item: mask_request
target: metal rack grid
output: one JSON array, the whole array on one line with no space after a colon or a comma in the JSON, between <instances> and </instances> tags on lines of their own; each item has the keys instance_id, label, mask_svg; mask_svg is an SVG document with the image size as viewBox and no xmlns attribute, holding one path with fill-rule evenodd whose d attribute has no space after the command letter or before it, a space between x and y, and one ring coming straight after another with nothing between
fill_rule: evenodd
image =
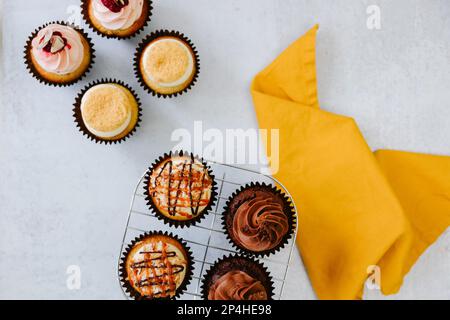
<instances>
[{"instance_id":1,"label":"metal rack grid","mask_svg":"<svg viewBox=\"0 0 450 320\"><path fill-rule=\"evenodd\" d=\"M242 186L251 182L263 182L276 185L287 195L292 198L284 186L274 178L251 170L209 161L208 164L211 168L218 186L218 199L215 206L199 224L188 228L178 229L166 225L155 217L146 204L144 192L144 176L140 179L133 196L120 251L119 262L126 247L134 238L145 232L156 230L167 231L177 235L185 240L193 253L194 259L194 273L193 278L185 293L179 299L184 300L196 300L201 299L201 287L203 276L216 260L226 255L237 253L227 239L221 224L221 218L224 206L231 194ZM284 289L295 244L298 225L296 228L295 233L284 248L275 254L268 257L259 259L268 269L273 279L275 288L274 300L282 300ZM128 299L130 298L121 286L123 292ZM292 199L296 214L297 210Z\"/></svg>"}]
</instances>

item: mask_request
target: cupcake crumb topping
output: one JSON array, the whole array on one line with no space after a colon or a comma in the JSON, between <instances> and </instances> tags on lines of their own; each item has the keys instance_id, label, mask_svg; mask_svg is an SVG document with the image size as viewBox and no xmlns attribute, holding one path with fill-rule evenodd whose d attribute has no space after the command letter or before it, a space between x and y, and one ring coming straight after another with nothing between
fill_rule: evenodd
<instances>
[{"instance_id":1,"label":"cupcake crumb topping","mask_svg":"<svg viewBox=\"0 0 450 320\"><path fill-rule=\"evenodd\" d=\"M82 117L85 124L92 133L101 136L114 136L119 134L127 128L131 120L131 108L132 104L137 102L131 100L133 97L129 94L127 89L119 85L113 84L101 84L93 87L84 94L81 104Z\"/></svg>"},{"instance_id":2,"label":"cupcake crumb topping","mask_svg":"<svg viewBox=\"0 0 450 320\"><path fill-rule=\"evenodd\" d=\"M175 86L187 81L193 70L194 60L192 53L185 43L175 38L171 39L167 38L158 40L150 44L145 51L143 67L148 76L155 82L161 85Z\"/></svg>"}]
</instances>

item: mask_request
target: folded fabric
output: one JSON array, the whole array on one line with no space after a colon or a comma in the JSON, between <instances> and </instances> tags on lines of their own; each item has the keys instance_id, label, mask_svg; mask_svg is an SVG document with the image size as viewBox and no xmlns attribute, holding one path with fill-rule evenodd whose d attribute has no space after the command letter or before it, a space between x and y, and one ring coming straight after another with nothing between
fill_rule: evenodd
<instances>
[{"instance_id":1,"label":"folded fabric","mask_svg":"<svg viewBox=\"0 0 450 320\"><path fill-rule=\"evenodd\" d=\"M255 78L251 88L256 112L260 127L266 129L279 129L279 169L275 175L288 189L296 202L299 213L299 223L298 246L316 294L320 299L356 299L362 297L364 283L372 266L379 266L382 292L388 295L397 292L405 275L423 252L450 224L450 157L436 156L393 151L380 151L373 154L353 119L321 110L318 102L315 60L315 43L318 26L316 26L295 42Z\"/></svg>"}]
</instances>

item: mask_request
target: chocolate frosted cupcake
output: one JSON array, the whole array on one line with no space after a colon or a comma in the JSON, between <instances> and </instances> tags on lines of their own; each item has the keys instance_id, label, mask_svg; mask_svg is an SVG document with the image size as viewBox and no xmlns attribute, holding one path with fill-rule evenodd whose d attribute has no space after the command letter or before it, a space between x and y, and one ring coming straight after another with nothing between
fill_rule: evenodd
<instances>
[{"instance_id":1,"label":"chocolate frosted cupcake","mask_svg":"<svg viewBox=\"0 0 450 320\"><path fill-rule=\"evenodd\" d=\"M88 37L81 29L66 24L62 22L55 22L43 26L35 31L30 37L26 45L25 52L25 60L31 74L40 81L47 84L64 86L73 84L79 80L86 74L90 67L94 58L92 46Z\"/></svg>"},{"instance_id":2,"label":"chocolate frosted cupcake","mask_svg":"<svg viewBox=\"0 0 450 320\"><path fill-rule=\"evenodd\" d=\"M256 183L252 184L242 188L233 194L228 201L225 210L223 217L223 222L227 235L235 246L243 252L262 256L271 254L282 248L288 241L295 229L295 213L289 198L284 195L275 187L264 184Z\"/></svg>"},{"instance_id":3,"label":"chocolate frosted cupcake","mask_svg":"<svg viewBox=\"0 0 450 320\"><path fill-rule=\"evenodd\" d=\"M145 178L145 189L144 193L149 206L155 213L157 217L172 226L181 227L192 225L201 220L214 205L217 195L214 177L206 164L203 160L188 153L181 152L177 153L171 153L160 158L150 169Z\"/></svg>"},{"instance_id":4,"label":"chocolate frosted cupcake","mask_svg":"<svg viewBox=\"0 0 450 320\"><path fill-rule=\"evenodd\" d=\"M82 132L90 138L98 142L112 143L124 140L132 134L137 126L140 118L140 103L135 93L126 85L122 82L114 80L101 80L91 84L82 91L77 98L75 103L74 114L75 120Z\"/></svg>"},{"instance_id":5,"label":"chocolate frosted cupcake","mask_svg":"<svg viewBox=\"0 0 450 320\"><path fill-rule=\"evenodd\" d=\"M150 20L152 8L150 0L82 0L82 12L85 19L92 28L99 34L108 38L129 38L137 34L144 29Z\"/></svg>"},{"instance_id":6,"label":"chocolate frosted cupcake","mask_svg":"<svg viewBox=\"0 0 450 320\"><path fill-rule=\"evenodd\" d=\"M208 270L203 281L202 292L202 296L204 300L260 300L272 300L273 296L273 283L267 269L261 264L250 258L239 256L229 256L216 262L212 268Z\"/></svg>"},{"instance_id":7,"label":"chocolate frosted cupcake","mask_svg":"<svg viewBox=\"0 0 450 320\"><path fill-rule=\"evenodd\" d=\"M128 294L132 297L138 300L169 299L173 299L179 296L187 287L192 277L193 272L192 261L192 254L183 242L175 236L160 232L158 233L154 232L145 234L134 240L128 247L122 258L120 269L121 282Z\"/></svg>"},{"instance_id":8,"label":"chocolate frosted cupcake","mask_svg":"<svg viewBox=\"0 0 450 320\"><path fill-rule=\"evenodd\" d=\"M135 68L136 74L142 86L154 95L165 97L171 97L181 93L192 87L198 77L199 69L199 60L197 52L190 40L178 32L158 31L148 36L139 46L137 50L135 62Z\"/></svg>"}]
</instances>

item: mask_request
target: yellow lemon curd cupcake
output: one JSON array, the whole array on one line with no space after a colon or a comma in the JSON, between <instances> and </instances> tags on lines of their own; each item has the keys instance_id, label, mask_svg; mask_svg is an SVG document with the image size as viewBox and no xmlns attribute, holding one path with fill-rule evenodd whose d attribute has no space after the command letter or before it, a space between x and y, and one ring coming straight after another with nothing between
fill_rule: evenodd
<instances>
[{"instance_id":1,"label":"yellow lemon curd cupcake","mask_svg":"<svg viewBox=\"0 0 450 320\"><path fill-rule=\"evenodd\" d=\"M147 0L83 0L82 5L83 13L87 22L100 34L112 38L127 38L137 34L147 25L151 15L151 1Z\"/></svg>"},{"instance_id":2,"label":"yellow lemon curd cupcake","mask_svg":"<svg viewBox=\"0 0 450 320\"><path fill-rule=\"evenodd\" d=\"M141 79L150 91L156 94L165 95L170 95L182 92L192 84L197 74L197 58L196 53L190 44L186 41L175 36L162 36L149 41L143 48L138 63L138 69Z\"/></svg>"},{"instance_id":3,"label":"yellow lemon curd cupcake","mask_svg":"<svg viewBox=\"0 0 450 320\"><path fill-rule=\"evenodd\" d=\"M35 34L31 38L27 45L26 55L26 59L31 72L36 78L49 84L61 85L65 85L74 83L82 77L88 70L91 64L93 53L88 38L81 31L67 25L57 23L53 23L43 27Z\"/></svg>"},{"instance_id":4,"label":"yellow lemon curd cupcake","mask_svg":"<svg viewBox=\"0 0 450 320\"><path fill-rule=\"evenodd\" d=\"M129 89L117 83L103 83L95 85L86 91L81 99L80 108L83 124L90 133L100 140L109 141L116 141L125 138L136 126L139 116L139 108L138 103L135 97Z\"/></svg>"}]
</instances>

